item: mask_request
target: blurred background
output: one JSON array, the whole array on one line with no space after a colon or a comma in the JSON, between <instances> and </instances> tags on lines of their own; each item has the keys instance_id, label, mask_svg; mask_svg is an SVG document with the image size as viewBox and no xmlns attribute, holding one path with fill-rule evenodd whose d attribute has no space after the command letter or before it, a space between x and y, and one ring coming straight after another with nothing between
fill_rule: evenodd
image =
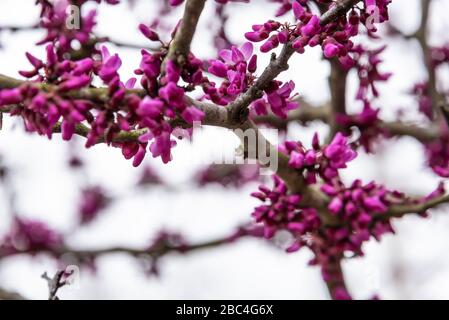
<instances>
[{"instance_id":1,"label":"blurred background","mask_svg":"<svg viewBox=\"0 0 449 320\"><path fill-rule=\"evenodd\" d=\"M239 188L213 183L201 188L195 179L203 165L191 157L210 148L217 152L232 152L239 144L230 132L215 128L203 128L195 144L181 140L173 151L173 159L167 166L147 155L143 165L136 169L122 157L120 150L100 145L85 150L83 138L75 138L68 144L56 134L50 142L44 137L25 133L21 121L5 115L0 136L1 163L9 168L9 180L0 186L0 235L8 231L14 213L22 217L39 219L67 235L69 246L83 249L108 247L116 245L139 248L148 246L160 230L180 232L192 244L232 234L236 227L251 221L250 215L257 201L248 195L257 188L258 182L250 182ZM61 289L60 299L324 299L328 296L318 268L306 265L312 256L306 249L294 254L287 254L271 243L256 239L244 239L234 244L185 254L171 254L160 261L160 276L149 276L139 260L122 254L110 255L98 258L96 272L81 268L80 283L75 287ZM378 294L382 299L449 299L449 211L441 209L433 211L429 220L411 216L394 223L398 235L386 235L380 243L373 241L365 247L366 257L346 260L344 268L349 288L354 297L362 299ZM376 155L361 154L343 174L346 182L361 177L365 183L373 179L397 190L417 195L426 194L435 189L440 179L426 167L423 147L410 137L386 141L376 146ZM396 37L386 37L379 40L360 39L375 48L388 44L381 70L395 73L390 80L379 87L381 94L373 105L382 109L382 119L391 120L401 111L405 119L419 123L426 123L418 111L416 100L408 94L414 84L426 79L421 50L417 42ZM137 29L139 23L151 24L158 15L159 1L136 0L115 6L100 5L96 33L118 41L144 46L150 45ZM47 299L47 285L41 277L43 272L55 273L58 266L53 259L39 254L35 257L17 256L0 260L0 287L17 292L31 299ZM330 69L328 63L322 60L320 50L316 48L292 57L289 71L282 75L281 80L295 80L297 92L312 103L321 104L330 100L327 79ZM24 54L26 50L38 57L44 57L44 48L33 45L45 34L39 30L17 32L5 31L0 32L0 73L14 77L29 66ZM261 23L273 17L278 5L262 0L253 0L250 4L230 3L224 8L229 16L226 31L233 43L244 43L243 34L255 23ZM99 185L112 200L92 223L76 230L81 189ZM208 1L193 43L192 51L201 58L215 57L216 14L214 1ZM32 0L1 0L0 5L0 26L29 26L37 21L39 13ZM392 23L404 33L412 33L419 27L420 0L393 0L390 9ZM448 0L435 0L432 7L431 44L440 45L449 41ZM123 64L120 72L123 78L131 77L140 60L140 51L107 44L111 52L120 54ZM315 130L324 138L328 129L320 122L306 128L291 123L287 138L300 140L308 145ZM182 14L182 6L170 13L159 30L167 36ZM354 99L357 86L356 75L351 74L347 104L353 112L363 107ZM146 167L158 174L163 183L143 186L139 183ZM68 166L74 155L86 165L74 171ZM267 55L259 55L259 68L267 64ZM440 78L449 80L446 69Z\"/></svg>"}]
</instances>

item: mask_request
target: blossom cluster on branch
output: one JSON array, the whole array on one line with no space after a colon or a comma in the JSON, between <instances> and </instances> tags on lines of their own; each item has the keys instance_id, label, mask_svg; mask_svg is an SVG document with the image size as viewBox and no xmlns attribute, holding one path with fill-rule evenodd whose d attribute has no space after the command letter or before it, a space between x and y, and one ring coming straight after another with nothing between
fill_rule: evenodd
<instances>
[{"instance_id":1,"label":"blossom cluster on branch","mask_svg":"<svg viewBox=\"0 0 449 320\"><path fill-rule=\"evenodd\" d=\"M359 179L347 184L341 177L342 173L358 155L360 146L368 152L375 152L374 145L380 138L407 135L417 137L425 147L429 167L441 177L449 177L449 135L446 122L439 116L438 105L446 99L446 93L437 91L436 69L449 62L448 46L428 47L425 37L416 34L425 53L429 79L414 86L410 93L417 98L418 108L437 128L436 133L406 126L400 122L389 124L381 120L377 101L380 84L388 81L393 74L382 70L384 45L373 49L357 41L359 37L366 36L371 40L381 38L377 25L389 21L388 7L392 0L270 0L279 5L274 19L253 23L252 30L242 34L247 41L240 45L232 44L225 32L224 5L235 2L248 3L250 0L217 0L213 3L221 23L216 57L201 59L190 50L206 0L166 0L163 7L185 5L183 16L168 39L153 25L141 24L136 28L157 50L141 49L140 64L135 67L134 77L124 79L121 73L122 58L95 37L96 11L82 12L80 28L68 28L68 6L75 5L83 9L88 1L66 0L49 1L37 0L41 11L39 27L46 30L46 36L36 44L45 45L46 57L36 57L27 52L26 56L32 67L18 73L26 79L22 81L0 75L0 111L22 119L26 130L50 137L60 132L64 140L71 140L74 135L85 136L87 149L101 142L121 149L123 156L137 166L141 165L148 152L166 163L172 159L172 149L176 144L176 128L190 129L194 123L236 129L257 130L259 124L287 123L291 121L308 122L315 120L327 121L331 133L323 145L315 134L309 149L303 141L285 141L278 146L267 145L279 159L279 170L273 174L274 187L262 186L252 195L265 203L255 208L252 216L262 228L242 229L230 238L212 243L227 243L247 235L270 238L280 231L288 231L293 239L286 250L291 253L307 246L314 254L312 265L319 265L332 297L346 299L351 297L346 288L340 263L348 255L363 256L363 244L373 237L379 240L383 234L393 232L392 219L408 213L426 215L428 210L448 201L442 184L429 195L421 198L411 197L376 182L364 183ZM322 57L331 64L330 88L332 100L322 113L317 113L318 108L308 108L297 92L298 88L292 80L281 81L278 76L289 68L288 61L294 55L300 56L312 47L321 47ZM38 222L17 219L0 247L0 257L23 252L47 251L56 255L68 251L60 235ZM225 186L239 187L258 178L254 170L247 167L210 166L195 177L199 186L217 182ZM79 207L80 224L90 223L111 201L99 186L84 189L83 200ZM142 251L127 250L137 256L151 253L156 257L170 251L187 251L197 247L186 244L182 238L164 233L149 247ZM357 74L358 86L354 100L362 105L362 111L353 115L347 112L346 82L349 72ZM157 184L162 182L149 168L141 179L141 184ZM260 64L260 56L271 54L269 64L263 68ZM350 133L356 127L360 134L354 138ZM104 2L114 5L120 1L110 0ZM85 253L83 257L92 257L95 253ZM421 32L425 35L427 26L423 26Z\"/></svg>"}]
</instances>

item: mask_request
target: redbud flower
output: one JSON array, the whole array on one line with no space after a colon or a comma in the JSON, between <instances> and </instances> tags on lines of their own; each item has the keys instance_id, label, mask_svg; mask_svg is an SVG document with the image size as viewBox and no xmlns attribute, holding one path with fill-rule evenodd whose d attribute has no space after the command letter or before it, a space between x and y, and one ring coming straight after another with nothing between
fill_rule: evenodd
<instances>
[{"instance_id":1,"label":"redbud flower","mask_svg":"<svg viewBox=\"0 0 449 320\"><path fill-rule=\"evenodd\" d=\"M139 27L139 29L145 37L152 41L159 41L159 35L155 32L145 25L144 24L140 24Z\"/></svg>"},{"instance_id":2,"label":"redbud flower","mask_svg":"<svg viewBox=\"0 0 449 320\"><path fill-rule=\"evenodd\" d=\"M110 199L101 187L96 186L94 187L90 187L82 190L81 196L81 200L79 206L79 213L80 223L85 224L89 223L95 219L101 211L105 209L110 203Z\"/></svg>"},{"instance_id":3,"label":"redbud flower","mask_svg":"<svg viewBox=\"0 0 449 320\"><path fill-rule=\"evenodd\" d=\"M325 45L324 50L324 54L326 58L331 58L336 56L339 52L339 48L337 45L330 43L329 43Z\"/></svg>"}]
</instances>

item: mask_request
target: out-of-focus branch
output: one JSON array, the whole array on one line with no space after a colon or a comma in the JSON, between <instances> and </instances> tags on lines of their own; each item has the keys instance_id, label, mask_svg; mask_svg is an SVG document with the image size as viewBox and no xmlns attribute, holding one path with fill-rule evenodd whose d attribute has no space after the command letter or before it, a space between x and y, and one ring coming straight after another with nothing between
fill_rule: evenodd
<instances>
[{"instance_id":1,"label":"out-of-focus branch","mask_svg":"<svg viewBox=\"0 0 449 320\"><path fill-rule=\"evenodd\" d=\"M327 122L329 118L330 110L330 105L315 106L303 99L297 99L299 107L289 113L286 119L282 119L273 114L262 116L258 116L254 118L254 122L258 124L266 124L279 129L285 129L289 123L294 122L298 122L302 124L307 124L314 121L318 121Z\"/></svg>"},{"instance_id":2,"label":"out-of-focus branch","mask_svg":"<svg viewBox=\"0 0 449 320\"><path fill-rule=\"evenodd\" d=\"M111 38L106 36L100 36L93 34L88 42L87 47L92 47L100 43L109 43L122 48L127 48L136 50L147 49L145 50L155 51L159 49L158 47L149 47L145 45L140 45L117 40ZM6 25L0 26L0 32L4 31L15 32L25 32L35 30L39 30L39 23L34 24L21 26L19 25Z\"/></svg>"},{"instance_id":3,"label":"out-of-focus branch","mask_svg":"<svg viewBox=\"0 0 449 320\"><path fill-rule=\"evenodd\" d=\"M421 23L419 28L416 34L416 38L420 44L423 51L424 58L424 62L427 68L428 76L428 83L429 95L431 99L433 108L435 115L440 115L438 108L439 106L440 100L437 88L436 70L435 69L432 60L432 55L430 45L429 47L428 34L430 25L429 21L430 15L430 9L432 4L432 0L421 0Z\"/></svg>"},{"instance_id":4,"label":"out-of-focus branch","mask_svg":"<svg viewBox=\"0 0 449 320\"><path fill-rule=\"evenodd\" d=\"M444 120L445 120L447 125L449 126L449 104L446 102L445 102L440 105L440 106L443 117L444 115Z\"/></svg>"},{"instance_id":5,"label":"out-of-focus branch","mask_svg":"<svg viewBox=\"0 0 449 320\"><path fill-rule=\"evenodd\" d=\"M442 101L437 89L437 77L435 67L432 60L432 51L429 42L428 34L430 26L429 20L431 12L432 0L421 0L421 20L420 25L416 32L409 34L405 34L394 26L390 26L395 33L401 35L405 40L416 39L422 49L423 55L423 61L428 73L428 86L429 96L431 100L433 109L435 116L439 117L441 114L439 108Z\"/></svg>"},{"instance_id":6,"label":"out-of-focus branch","mask_svg":"<svg viewBox=\"0 0 449 320\"><path fill-rule=\"evenodd\" d=\"M346 115L346 94L347 78L348 72L342 67L340 62L335 59L330 60L331 71L329 81L329 85L331 96L331 110L329 119L330 131L328 141L331 141L337 132L341 131L344 129L337 121L338 115Z\"/></svg>"},{"instance_id":7,"label":"out-of-focus branch","mask_svg":"<svg viewBox=\"0 0 449 320\"><path fill-rule=\"evenodd\" d=\"M155 46L141 45L118 40L110 38L111 37L102 37L96 36L91 40L94 44L101 43L108 43L117 46L117 47L131 49L136 50L140 50L144 49L150 51L156 51L160 50L160 46Z\"/></svg>"},{"instance_id":8,"label":"out-of-focus branch","mask_svg":"<svg viewBox=\"0 0 449 320\"><path fill-rule=\"evenodd\" d=\"M258 228L240 227L238 230L229 236L224 237L194 244L176 245L172 245L166 242L158 243L158 245L150 248L141 248L121 247L121 246L98 249L77 249L67 246L63 246L59 248L19 251L10 253L0 251L0 259L18 255L41 254L47 254L58 258L64 255L70 255L82 261L102 256L113 254L126 254L135 257L145 257L158 258L173 253L186 253L228 245L244 238L258 238L262 236L262 232L260 232Z\"/></svg>"},{"instance_id":9,"label":"out-of-focus branch","mask_svg":"<svg viewBox=\"0 0 449 320\"><path fill-rule=\"evenodd\" d=\"M331 107L327 104L320 106L314 106L304 100L299 100L299 107L289 113L286 119L281 119L274 115L259 116L254 119L255 123L260 124L266 124L279 129L285 129L289 123L298 122L302 124L306 124L313 121L319 121L327 123L331 117ZM423 143L427 143L428 142L440 138L440 132L439 128L435 126L423 127L410 123L398 121L380 121L376 125L392 136L408 136L414 138Z\"/></svg>"},{"instance_id":10,"label":"out-of-focus branch","mask_svg":"<svg viewBox=\"0 0 449 320\"><path fill-rule=\"evenodd\" d=\"M15 292L10 291L2 288L0 288L0 300L26 300L26 298Z\"/></svg>"},{"instance_id":11,"label":"out-of-focus branch","mask_svg":"<svg viewBox=\"0 0 449 320\"><path fill-rule=\"evenodd\" d=\"M380 122L377 126L386 130L386 132L393 136L408 136L414 138L419 141L423 143L427 143L433 140L438 139L441 135L439 128L435 126L430 126L426 128L415 125L397 121L391 122Z\"/></svg>"},{"instance_id":12,"label":"out-of-focus branch","mask_svg":"<svg viewBox=\"0 0 449 320\"><path fill-rule=\"evenodd\" d=\"M3 31L18 32L25 31L36 30L39 28L39 24L37 23L35 24L19 26L21 25L4 25L0 26L0 32Z\"/></svg>"}]
</instances>

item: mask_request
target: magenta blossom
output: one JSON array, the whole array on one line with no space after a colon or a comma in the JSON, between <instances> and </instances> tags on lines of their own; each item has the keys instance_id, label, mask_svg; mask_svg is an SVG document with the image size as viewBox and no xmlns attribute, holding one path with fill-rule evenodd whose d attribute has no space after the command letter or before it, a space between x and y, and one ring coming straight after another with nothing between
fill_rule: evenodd
<instances>
[{"instance_id":1,"label":"magenta blossom","mask_svg":"<svg viewBox=\"0 0 449 320\"><path fill-rule=\"evenodd\" d=\"M110 197L106 195L105 191L100 187L96 186L94 187L90 187L82 190L80 203L79 206L79 213L80 223L85 224L89 223L95 219L101 211L105 209L110 203Z\"/></svg>"},{"instance_id":2,"label":"magenta blossom","mask_svg":"<svg viewBox=\"0 0 449 320\"><path fill-rule=\"evenodd\" d=\"M0 254L14 254L20 252L29 252L32 254L35 252L48 250L49 251L59 248L63 245L63 238L61 234L54 230L48 227L45 223L37 221L18 218L16 218L9 232L3 238L0 245Z\"/></svg>"},{"instance_id":3,"label":"magenta blossom","mask_svg":"<svg viewBox=\"0 0 449 320\"><path fill-rule=\"evenodd\" d=\"M317 176L319 176L325 181L330 181L339 176L339 170L346 168L348 162L350 162L356 158L357 154L348 143L348 139L339 132L328 146L321 147L319 143L318 137L315 133L312 144L313 148L308 150L299 142L286 141L280 148L280 151L290 156L289 162L289 166L302 171L307 183L314 184L317 182Z\"/></svg>"},{"instance_id":4,"label":"magenta blossom","mask_svg":"<svg viewBox=\"0 0 449 320\"><path fill-rule=\"evenodd\" d=\"M252 73L256 72L257 64L257 56L253 54L253 46L249 41L240 48L233 46L230 50L224 49L219 52L220 59L212 60L210 61L209 72L218 77L223 78L228 81L223 82L220 88L217 89L213 83L204 84L203 89L206 94L206 98L219 103L222 101L228 102L233 100L238 95L246 90L253 80Z\"/></svg>"}]
</instances>

